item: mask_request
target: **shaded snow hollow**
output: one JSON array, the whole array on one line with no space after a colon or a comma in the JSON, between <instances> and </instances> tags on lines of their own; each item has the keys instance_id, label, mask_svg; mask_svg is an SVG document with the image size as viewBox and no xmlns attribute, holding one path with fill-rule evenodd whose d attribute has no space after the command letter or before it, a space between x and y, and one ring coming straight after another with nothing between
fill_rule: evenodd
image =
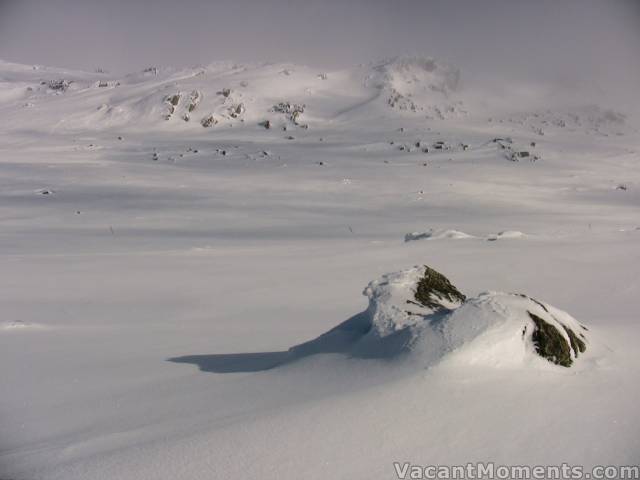
<instances>
[{"instance_id":1,"label":"shaded snow hollow","mask_svg":"<svg viewBox=\"0 0 640 480\"><path fill-rule=\"evenodd\" d=\"M289 360L317 353L344 353L363 358L389 358L404 354L412 354L423 366L431 366L449 357L467 364L494 366L518 366L527 365L543 367L553 364L569 367L586 348L586 328L566 312L522 294L487 292L468 299L461 293L441 274L426 266L416 266L409 269L385 275L369 284L363 292L370 301L366 311L351 318L316 339L289 349Z\"/></svg>"}]
</instances>

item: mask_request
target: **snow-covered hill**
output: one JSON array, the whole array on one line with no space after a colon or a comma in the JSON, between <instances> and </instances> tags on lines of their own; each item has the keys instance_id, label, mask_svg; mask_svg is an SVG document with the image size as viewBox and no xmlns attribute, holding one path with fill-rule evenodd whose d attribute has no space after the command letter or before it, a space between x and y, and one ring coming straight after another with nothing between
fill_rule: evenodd
<instances>
[{"instance_id":1,"label":"snow-covered hill","mask_svg":"<svg viewBox=\"0 0 640 480\"><path fill-rule=\"evenodd\" d=\"M332 73L290 64L260 64L248 65L220 62L207 66L180 69L149 67L140 72L118 77L105 72L89 73L0 62L0 104L7 113L2 124L6 130L25 124L48 131L71 132L111 129L147 130L199 133L201 128L244 126L255 128L267 121L276 129L322 127L338 120L366 124L386 118L421 120L460 120L470 115L481 123L498 122L523 126L538 135L544 135L545 131L581 131L623 135L630 132L627 115L611 109L597 107L592 104L565 106L544 104L545 97L538 98L541 109L523 112L515 104L510 113L488 118L486 108L477 107L477 96L487 99L487 94L463 83L461 70L427 57L401 56ZM42 113L47 111L56 112L54 119Z\"/></svg>"}]
</instances>

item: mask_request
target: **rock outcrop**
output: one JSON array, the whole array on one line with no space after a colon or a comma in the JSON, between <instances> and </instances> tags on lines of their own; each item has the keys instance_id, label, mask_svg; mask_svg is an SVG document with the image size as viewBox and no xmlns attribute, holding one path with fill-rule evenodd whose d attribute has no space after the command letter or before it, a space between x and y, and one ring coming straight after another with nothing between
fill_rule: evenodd
<instances>
[{"instance_id":1,"label":"rock outcrop","mask_svg":"<svg viewBox=\"0 0 640 480\"><path fill-rule=\"evenodd\" d=\"M442 274L427 266L417 266L410 269L385 275L369 284L364 291L369 300L368 308L319 337L289 349L289 360L319 353L342 353L361 358L390 358L408 354L425 366L431 366L449 358L455 361L499 367L538 366L551 364L569 368L587 348L586 328L565 312L523 294L487 292L468 299Z\"/></svg>"}]
</instances>

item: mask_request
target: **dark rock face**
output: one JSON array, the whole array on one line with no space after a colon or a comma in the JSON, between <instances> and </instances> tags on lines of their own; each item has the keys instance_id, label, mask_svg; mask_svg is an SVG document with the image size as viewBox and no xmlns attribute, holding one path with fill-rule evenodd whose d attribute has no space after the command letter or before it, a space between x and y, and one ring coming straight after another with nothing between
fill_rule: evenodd
<instances>
[{"instance_id":1,"label":"dark rock face","mask_svg":"<svg viewBox=\"0 0 640 480\"><path fill-rule=\"evenodd\" d=\"M570 346L559 330L552 325L533 313L529 312L529 315L534 322L535 328L532 335L532 339L535 345L537 353L551 362L566 367L570 367L572 363Z\"/></svg>"},{"instance_id":2,"label":"dark rock face","mask_svg":"<svg viewBox=\"0 0 640 480\"><path fill-rule=\"evenodd\" d=\"M197 90L193 90L190 95L189 99L189 103L187 107L188 111L188 112L192 112L195 110L202 99L202 93Z\"/></svg>"},{"instance_id":3,"label":"dark rock face","mask_svg":"<svg viewBox=\"0 0 640 480\"><path fill-rule=\"evenodd\" d=\"M181 95L180 93L176 93L165 97L164 102L167 108L167 112L164 116L165 120L170 120L172 116L175 112L176 108L180 101Z\"/></svg>"},{"instance_id":4,"label":"dark rock face","mask_svg":"<svg viewBox=\"0 0 640 480\"><path fill-rule=\"evenodd\" d=\"M560 330L555 326L535 314L528 312L535 325L532 337L537 353L544 358L555 364L566 367L570 367L573 363L572 352L574 358L586 350L586 345L573 330L564 325L561 325L569 338L569 343Z\"/></svg>"},{"instance_id":5,"label":"dark rock face","mask_svg":"<svg viewBox=\"0 0 640 480\"><path fill-rule=\"evenodd\" d=\"M176 106L178 105L180 98L181 97L180 94L175 94L168 97L167 97L166 101L170 103L171 105Z\"/></svg>"},{"instance_id":6,"label":"dark rock face","mask_svg":"<svg viewBox=\"0 0 640 480\"><path fill-rule=\"evenodd\" d=\"M443 304L443 300L452 304L460 304L466 300L466 296L459 291L444 275L425 265L425 273L416 286L415 297L416 302L423 306L434 310L435 311L447 308Z\"/></svg>"},{"instance_id":7,"label":"dark rock face","mask_svg":"<svg viewBox=\"0 0 640 480\"><path fill-rule=\"evenodd\" d=\"M563 325L563 327L570 339L570 343L571 347L575 353L576 357L578 356L578 352L583 353L586 351L586 346L585 342L578 337L573 330Z\"/></svg>"}]
</instances>

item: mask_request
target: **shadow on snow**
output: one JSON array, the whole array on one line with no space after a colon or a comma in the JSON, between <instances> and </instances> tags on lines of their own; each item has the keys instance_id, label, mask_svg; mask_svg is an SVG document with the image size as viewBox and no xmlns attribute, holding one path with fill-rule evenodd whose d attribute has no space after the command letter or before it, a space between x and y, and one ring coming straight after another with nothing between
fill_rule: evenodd
<instances>
[{"instance_id":1,"label":"shadow on snow","mask_svg":"<svg viewBox=\"0 0 640 480\"><path fill-rule=\"evenodd\" d=\"M403 329L381 338L376 335L368 335L372 328L371 316L368 310L354 316L313 340L294 346L285 351L247 353L191 355L169 358L168 361L179 363L187 363L197 365L200 370L205 372L222 373L256 372L267 370L290 363L315 354L332 353L337 353L359 358L389 358L397 356L406 350L411 336L409 329Z\"/></svg>"}]
</instances>

